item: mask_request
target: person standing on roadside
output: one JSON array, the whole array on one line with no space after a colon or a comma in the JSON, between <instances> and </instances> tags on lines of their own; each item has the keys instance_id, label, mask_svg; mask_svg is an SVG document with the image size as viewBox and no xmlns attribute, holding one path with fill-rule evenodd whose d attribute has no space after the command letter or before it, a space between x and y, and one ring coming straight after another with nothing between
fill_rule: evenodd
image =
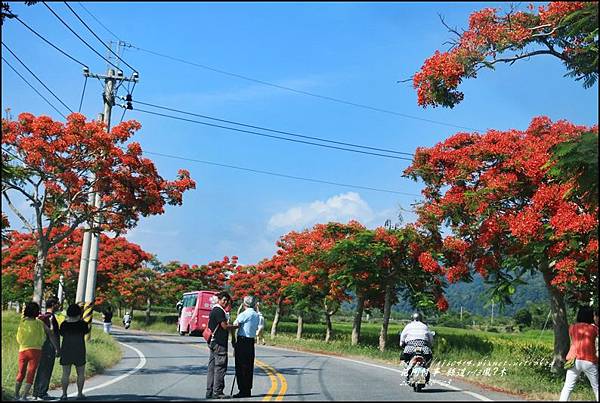
<instances>
[{"instance_id":1,"label":"person standing on roadside","mask_svg":"<svg viewBox=\"0 0 600 403\"><path fill-rule=\"evenodd\" d=\"M51 331L55 341L53 342L50 337L47 337L42 347L42 353L33 388L33 397L45 400L49 400L53 399L48 394L49 385L56 357L56 353L60 350L54 346L58 346L59 338L59 325L54 313L60 311L60 305L57 298L53 297L46 300L46 312L38 317Z\"/></svg>"},{"instance_id":2,"label":"person standing on roadside","mask_svg":"<svg viewBox=\"0 0 600 403\"><path fill-rule=\"evenodd\" d=\"M112 308L109 304L103 312L102 311L103 324L104 332L108 334L110 334L111 329L112 325L112 319L113 315Z\"/></svg>"},{"instance_id":3,"label":"person standing on roadside","mask_svg":"<svg viewBox=\"0 0 600 403\"><path fill-rule=\"evenodd\" d=\"M245 310L239 314L233 324L239 326L236 339L234 352L235 360L236 378L238 382L238 386L239 392L232 397L236 398L251 397L251 391L253 383L253 374L255 354L255 340L260 320L260 316L254 309L256 302L255 296L245 296L243 300L243 306Z\"/></svg>"},{"instance_id":4,"label":"person standing on roadside","mask_svg":"<svg viewBox=\"0 0 600 403\"><path fill-rule=\"evenodd\" d=\"M256 305L256 309L255 309L259 316L259 323L256 335L256 342L262 345L265 345L264 334L265 320L263 314L260 312L259 307L259 303L257 300Z\"/></svg>"},{"instance_id":5,"label":"person standing on roadside","mask_svg":"<svg viewBox=\"0 0 600 403\"><path fill-rule=\"evenodd\" d=\"M231 306L232 301L230 296L227 292L223 291L216 294L217 302L210 312L208 324L208 328L212 331L212 335L208 342L209 350L210 349L207 373L207 378L206 399L216 399L229 398L230 396L224 394L225 382L224 380L228 364L228 339L229 331L237 327L228 323L228 318L227 313Z\"/></svg>"},{"instance_id":6,"label":"person standing on roadside","mask_svg":"<svg viewBox=\"0 0 600 403\"><path fill-rule=\"evenodd\" d=\"M85 398L82 392L85 380L86 349L85 340L85 334L89 333L92 325L81 319L82 311L81 307L76 304L71 304L67 310L67 317L60 326L59 332L62 337L62 342L60 352L60 363L62 366L62 392L61 400L67 400L67 391L71 370L71 366L75 364L77 375L77 384L78 394L77 399L81 400Z\"/></svg>"},{"instance_id":7,"label":"person standing on roadside","mask_svg":"<svg viewBox=\"0 0 600 403\"><path fill-rule=\"evenodd\" d=\"M591 385L597 402L599 397L598 388L598 358L595 344L598 336L598 328L594 323L594 312L591 306L583 306L579 308L576 319L576 323L569 327L569 334L571 341L570 349L566 357L567 360L575 359L574 364L571 368L567 369L565 382L559 398L560 401L568 401L570 395L576 384L579 375L583 372L587 377Z\"/></svg>"},{"instance_id":8,"label":"person standing on roadside","mask_svg":"<svg viewBox=\"0 0 600 403\"><path fill-rule=\"evenodd\" d=\"M15 386L15 399L27 400L27 396L32 386L41 357L42 353L42 346L48 337L56 351L58 351L58 344L52 332L38 317L40 313L40 306L35 302L30 302L25 305L24 313L17 330L16 339L19 346L18 361L18 367ZM24 379L25 383L22 396L20 390Z\"/></svg>"}]
</instances>

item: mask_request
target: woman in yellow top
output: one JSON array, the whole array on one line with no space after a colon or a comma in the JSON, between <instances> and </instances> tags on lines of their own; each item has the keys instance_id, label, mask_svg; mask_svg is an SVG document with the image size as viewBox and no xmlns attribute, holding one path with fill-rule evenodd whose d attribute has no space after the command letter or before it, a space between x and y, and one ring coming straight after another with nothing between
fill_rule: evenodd
<instances>
[{"instance_id":1,"label":"woman in yellow top","mask_svg":"<svg viewBox=\"0 0 600 403\"><path fill-rule=\"evenodd\" d=\"M26 380L22 397L26 398L31 388L41 356L42 350L42 346L48 336L58 354L59 348L58 343L53 333L42 321L37 319L40 312L40 306L35 302L28 302L25 307L22 319L18 328L16 338L19 345L18 366L15 388L15 399L19 399L21 386L24 379Z\"/></svg>"}]
</instances>

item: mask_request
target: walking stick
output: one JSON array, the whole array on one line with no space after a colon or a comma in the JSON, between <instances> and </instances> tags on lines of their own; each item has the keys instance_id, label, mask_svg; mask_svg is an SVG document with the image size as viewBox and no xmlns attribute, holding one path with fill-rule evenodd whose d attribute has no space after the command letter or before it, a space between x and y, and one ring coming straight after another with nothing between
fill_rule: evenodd
<instances>
[{"instance_id":1,"label":"walking stick","mask_svg":"<svg viewBox=\"0 0 600 403\"><path fill-rule=\"evenodd\" d=\"M230 396L234 395L233 394L233 390L235 385L237 374L235 370L235 360L234 362L234 381L233 381L230 393ZM234 357L234 361L235 359L235 347L233 347Z\"/></svg>"},{"instance_id":2,"label":"walking stick","mask_svg":"<svg viewBox=\"0 0 600 403\"><path fill-rule=\"evenodd\" d=\"M234 381L233 381L230 393L230 395L233 395L233 391L235 384L236 380L236 376L234 373Z\"/></svg>"}]
</instances>

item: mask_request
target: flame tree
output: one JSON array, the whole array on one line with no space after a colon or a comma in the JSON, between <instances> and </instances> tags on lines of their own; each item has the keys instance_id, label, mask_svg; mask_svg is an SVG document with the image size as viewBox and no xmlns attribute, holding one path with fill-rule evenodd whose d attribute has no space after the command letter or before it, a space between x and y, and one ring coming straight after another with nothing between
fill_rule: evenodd
<instances>
[{"instance_id":1,"label":"flame tree","mask_svg":"<svg viewBox=\"0 0 600 403\"><path fill-rule=\"evenodd\" d=\"M75 112L68 116L65 124L45 116L36 117L28 113L21 113L16 121L2 119L2 159L3 163L2 194L7 204L36 239L36 256L33 272L33 300L39 303L42 297L47 258L49 250L73 233L81 224L102 217L102 230L121 233L135 226L141 216L163 214L165 204L181 205L183 192L196 187L187 170L180 170L175 181L164 180L158 173L152 161L142 156L142 149L138 143L131 142L124 150L121 146L142 126L134 121L122 122L106 133L104 124L97 121L86 122L85 116ZM34 219L31 223L12 201L15 194L26 200L34 211ZM103 200L101 206L96 208L88 203L89 196L97 191ZM63 231L55 231L60 227L65 227Z\"/></svg>"},{"instance_id":2,"label":"flame tree","mask_svg":"<svg viewBox=\"0 0 600 403\"><path fill-rule=\"evenodd\" d=\"M581 299L580 287L594 287L597 291L598 217L598 207L590 205L585 198L569 197L575 184L574 179L562 183L547 173L552 166L552 148L558 144L578 138L587 132L597 133L597 126L590 128L575 125L565 121L551 122L547 117L534 118L527 130L489 131L485 134L471 133L458 133L431 148L418 148L413 163L404 173L408 178L423 180L426 186L423 192L425 199L418 209L420 224L430 232L432 239L437 240L433 255L424 254L420 259L425 270L443 271L450 282L468 278L474 271L496 283L492 299L498 302L510 302L510 297L526 272L541 272L549 293L555 334L553 367L555 371L561 365L569 347L569 340L564 295L577 300ZM449 226L454 235L442 238L440 232L443 226Z\"/></svg>"},{"instance_id":3,"label":"flame tree","mask_svg":"<svg viewBox=\"0 0 600 403\"><path fill-rule=\"evenodd\" d=\"M458 37L453 40L451 49L446 52L436 51L413 77L413 86L417 90L418 104L422 106L436 106L453 107L464 99L464 94L457 89L464 79L477 77L477 72L483 68L493 69L496 63L511 63L534 56L548 55L559 59L566 67L568 76L583 81L584 87L589 88L598 80L598 2L552 2L545 6L539 6L536 14L532 3L529 7L529 12L511 11L504 15L499 15L496 8L485 8L470 15L468 30L459 33L455 28L449 30Z\"/></svg>"}]
</instances>

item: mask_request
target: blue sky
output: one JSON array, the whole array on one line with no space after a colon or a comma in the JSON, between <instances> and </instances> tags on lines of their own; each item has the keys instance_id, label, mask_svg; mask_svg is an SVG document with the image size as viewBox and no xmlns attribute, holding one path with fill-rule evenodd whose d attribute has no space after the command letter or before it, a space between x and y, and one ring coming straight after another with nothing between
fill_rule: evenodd
<instances>
[{"instance_id":1,"label":"blue sky","mask_svg":"<svg viewBox=\"0 0 600 403\"><path fill-rule=\"evenodd\" d=\"M419 146L430 146L461 130L451 125L480 129L526 129L532 117L542 115L586 125L597 124L598 86L586 90L576 81L563 77L565 69L556 58L542 57L479 73L479 78L462 83L465 100L453 109L419 108L413 86L396 82L411 76L436 49L445 50L450 35L437 16L441 13L449 25L466 28L469 14L484 7L503 7L501 3L222 3L90 2L83 5L121 39L136 46L236 74L300 90L410 115L419 120L365 109L295 93L165 59L129 47L122 57L141 73L133 95L134 99L220 118L291 132L412 153ZM126 236L165 262L175 260L198 265L230 255L239 255L241 263L253 263L274 253L276 239L290 230L300 230L321 221L358 219L369 227L381 226L388 218L395 221L401 208L408 210L418 197L306 182L150 155L162 176L172 180L179 168L188 168L198 187L185 195L183 207L167 207L164 215L146 218ZM125 115L141 122L142 128L134 137L144 150L289 175L390 190L418 195L422 186L401 176L408 162L269 139L150 115L134 110ZM14 20L5 21L2 40L73 110L78 108L84 82L81 67L54 50ZM86 47L41 4L29 7L21 3L11 3L14 12L42 35L88 65L92 72L105 73L106 63ZM62 118L2 63L2 106L16 115L24 111ZM107 52L62 3L51 3L51 7L104 56ZM101 110L101 84L89 79L81 112L94 119ZM75 1L69 4L104 41L116 40ZM48 98L62 108L3 48L2 55ZM122 110L116 107L113 114L113 124L120 120ZM415 219L411 212L401 211L406 222ZM9 213L12 224L19 230L18 219ZM431 123L420 119L444 122L448 125Z\"/></svg>"}]
</instances>

